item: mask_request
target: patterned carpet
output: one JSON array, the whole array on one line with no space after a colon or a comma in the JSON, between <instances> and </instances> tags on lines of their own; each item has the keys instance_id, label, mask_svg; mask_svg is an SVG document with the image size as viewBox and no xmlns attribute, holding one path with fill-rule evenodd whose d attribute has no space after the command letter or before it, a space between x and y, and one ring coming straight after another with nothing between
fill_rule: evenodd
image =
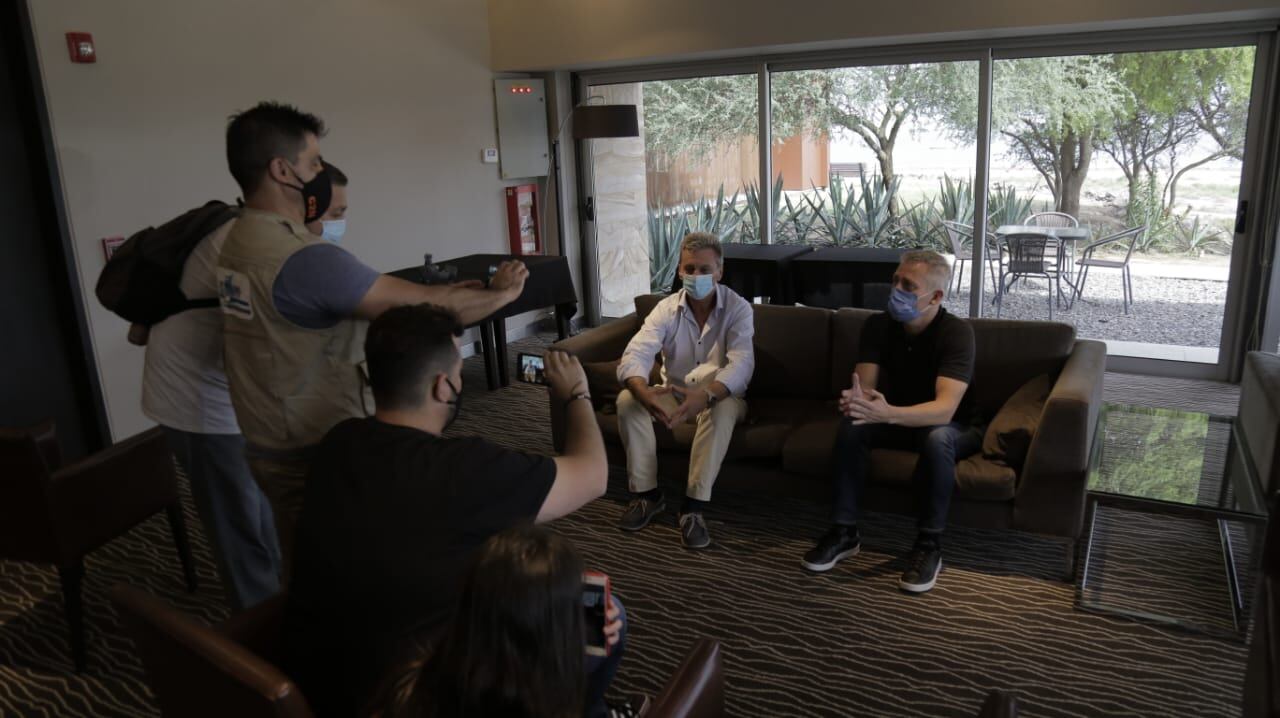
<instances>
[{"instance_id":1,"label":"patterned carpet","mask_svg":"<svg viewBox=\"0 0 1280 718\"><path fill-rule=\"evenodd\" d=\"M1027 716L1180 715L1235 715L1239 714L1243 644L1075 609L1075 588L1059 580L1064 549L1058 541L1004 531L953 530L947 538L944 570L934 592L913 598L896 589L900 557L914 535L909 518L877 515L864 524L864 552L826 575L814 576L799 568L799 556L825 527L826 507L814 503L733 491L731 477L719 486L710 522L715 544L703 553L684 551L671 515L635 536L616 531L626 477L614 468L609 496L554 524L579 545L591 565L609 573L632 618L627 656L614 686L617 691L656 693L697 635L714 636L725 645L730 716L973 716L989 688L1005 688L1022 697ZM226 615L212 561L187 501L202 588L187 595L165 520L158 516L89 557L85 589L90 668L83 676L71 672L58 582L53 569L0 561L0 716L141 716L157 714L138 661L104 595L114 581L132 582L209 621ZM1211 560L1216 536L1160 519L1132 516L1114 520L1099 518L1111 544L1155 560L1150 582L1170 574L1194 583L1197 611L1217 611L1213 597L1223 586ZM467 361L464 411L453 431L478 434L531 451L549 452L545 396L539 388L519 384L494 392L485 391L479 358ZM512 345L537 351L537 339ZM1155 547L1133 543L1155 538ZM1124 401L1109 389L1108 401Z\"/></svg>"}]
</instances>

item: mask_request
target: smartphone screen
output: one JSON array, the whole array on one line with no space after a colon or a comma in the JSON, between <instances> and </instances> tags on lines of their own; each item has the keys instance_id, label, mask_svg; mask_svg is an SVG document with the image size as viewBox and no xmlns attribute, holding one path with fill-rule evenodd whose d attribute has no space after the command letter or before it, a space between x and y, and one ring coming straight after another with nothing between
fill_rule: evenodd
<instances>
[{"instance_id":1,"label":"smartphone screen","mask_svg":"<svg viewBox=\"0 0 1280 718\"><path fill-rule=\"evenodd\" d=\"M608 656L608 648L605 638L604 630L607 623L606 608L610 599L609 579L606 575L596 572L585 572L583 580L583 597L585 648L588 655Z\"/></svg>"},{"instance_id":2,"label":"smartphone screen","mask_svg":"<svg viewBox=\"0 0 1280 718\"><path fill-rule=\"evenodd\" d=\"M521 381L538 384L547 384L544 357L539 355L523 353L519 353L517 357L518 367L518 377Z\"/></svg>"}]
</instances>

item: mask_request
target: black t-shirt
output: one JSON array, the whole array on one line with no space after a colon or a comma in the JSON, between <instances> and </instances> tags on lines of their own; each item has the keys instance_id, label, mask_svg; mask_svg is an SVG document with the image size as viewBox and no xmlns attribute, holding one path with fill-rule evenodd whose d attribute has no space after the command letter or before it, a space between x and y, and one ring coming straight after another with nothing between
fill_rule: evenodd
<instances>
[{"instance_id":1,"label":"black t-shirt","mask_svg":"<svg viewBox=\"0 0 1280 718\"><path fill-rule=\"evenodd\" d=\"M556 466L551 458L512 451L478 438L445 439L414 429L366 418L346 420L333 428L321 442L309 477L297 532L294 564L284 625L285 665L319 715L353 715L367 700L388 669L408 655L415 641L439 629L452 612L464 570L473 552L494 533L535 518L556 477Z\"/></svg>"},{"instance_id":2,"label":"black t-shirt","mask_svg":"<svg viewBox=\"0 0 1280 718\"><path fill-rule=\"evenodd\" d=\"M964 424L980 424L971 395L975 348L972 326L966 321L947 312L945 308L939 308L938 314L922 333L914 336L907 334L904 325L882 312L868 318L860 334L857 363L874 363L880 366L877 387L891 406L911 406L936 400L936 381L938 377L947 377L969 384L952 420Z\"/></svg>"}]
</instances>

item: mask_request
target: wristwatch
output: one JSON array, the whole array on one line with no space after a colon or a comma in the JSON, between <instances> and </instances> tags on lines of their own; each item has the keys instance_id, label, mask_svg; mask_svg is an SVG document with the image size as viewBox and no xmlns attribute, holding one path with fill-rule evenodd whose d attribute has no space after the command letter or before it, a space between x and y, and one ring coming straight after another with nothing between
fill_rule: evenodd
<instances>
[{"instance_id":1,"label":"wristwatch","mask_svg":"<svg viewBox=\"0 0 1280 718\"><path fill-rule=\"evenodd\" d=\"M704 389L704 390L708 396L707 408L714 407L718 400L719 400L715 393L710 389Z\"/></svg>"}]
</instances>

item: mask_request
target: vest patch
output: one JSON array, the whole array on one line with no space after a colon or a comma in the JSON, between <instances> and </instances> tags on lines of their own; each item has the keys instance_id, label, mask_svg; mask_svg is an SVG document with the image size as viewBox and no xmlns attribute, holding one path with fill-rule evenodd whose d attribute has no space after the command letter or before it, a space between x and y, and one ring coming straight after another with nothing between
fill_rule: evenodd
<instances>
[{"instance_id":1,"label":"vest patch","mask_svg":"<svg viewBox=\"0 0 1280 718\"><path fill-rule=\"evenodd\" d=\"M250 320L254 317L250 279L244 274L222 267L218 267L217 271L219 298L223 313L243 319Z\"/></svg>"}]
</instances>

